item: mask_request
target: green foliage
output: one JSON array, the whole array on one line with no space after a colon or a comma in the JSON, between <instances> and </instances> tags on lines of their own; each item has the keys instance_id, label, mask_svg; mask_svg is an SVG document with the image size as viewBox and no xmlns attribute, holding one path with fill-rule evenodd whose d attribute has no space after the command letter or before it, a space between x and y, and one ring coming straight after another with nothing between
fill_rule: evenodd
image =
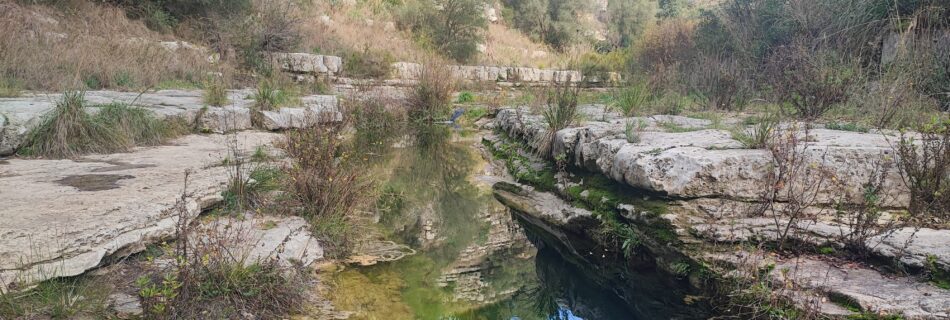
<instances>
[{"instance_id":1,"label":"green foliage","mask_svg":"<svg viewBox=\"0 0 950 320\"><path fill-rule=\"evenodd\" d=\"M627 58L627 51L623 50L615 50L605 53L588 52L582 55L574 68L580 71L585 78L584 80L591 80L587 78L594 77L603 82L611 80L609 74L611 72L620 72L624 71L625 65L625 61Z\"/></svg>"},{"instance_id":2,"label":"green foliage","mask_svg":"<svg viewBox=\"0 0 950 320\"><path fill-rule=\"evenodd\" d=\"M419 0L406 7L399 23L414 33L420 42L453 59L460 62L469 61L478 54L477 45L483 41L483 34L487 26L487 22L483 16L482 11L485 4L484 0Z\"/></svg>"},{"instance_id":3,"label":"green foliage","mask_svg":"<svg viewBox=\"0 0 950 320\"><path fill-rule=\"evenodd\" d=\"M473 93L466 91L460 93L456 100L456 103L461 103L459 104L474 102L475 100L475 96Z\"/></svg>"},{"instance_id":4,"label":"green foliage","mask_svg":"<svg viewBox=\"0 0 950 320\"><path fill-rule=\"evenodd\" d=\"M930 282L936 286L943 289L950 290L950 271L945 270L938 265L935 256L929 255L927 258L927 269L930 278Z\"/></svg>"},{"instance_id":5,"label":"green foliage","mask_svg":"<svg viewBox=\"0 0 950 320\"><path fill-rule=\"evenodd\" d=\"M778 127L780 122L778 117L774 115L766 115L761 117L747 118L746 121L755 120L750 129L743 126L740 126L731 130L732 138L743 144L746 148L753 149L763 149L767 147L775 131Z\"/></svg>"},{"instance_id":6,"label":"green foliage","mask_svg":"<svg viewBox=\"0 0 950 320\"><path fill-rule=\"evenodd\" d=\"M21 292L0 292L0 319L50 319L101 318L107 317L109 313L105 310L106 298L109 294L108 289L94 283L89 279L78 277L47 280L38 284L35 288Z\"/></svg>"},{"instance_id":7,"label":"green foliage","mask_svg":"<svg viewBox=\"0 0 950 320\"><path fill-rule=\"evenodd\" d=\"M625 123L625 127L624 131L625 137L627 142L632 143L639 143L641 140L641 134L643 130L646 126L646 122L640 118L635 121L629 121Z\"/></svg>"},{"instance_id":8,"label":"green foliage","mask_svg":"<svg viewBox=\"0 0 950 320\"><path fill-rule=\"evenodd\" d=\"M521 146L511 142L503 141L495 145L484 139L483 143L492 153L494 158L503 160L509 172L518 182L530 184L543 191L548 191L555 190L556 181L552 168L535 169L534 162L526 156L519 152Z\"/></svg>"},{"instance_id":9,"label":"green foliage","mask_svg":"<svg viewBox=\"0 0 950 320\"><path fill-rule=\"evenodd\" d=\"M273 80L266 80L259 83L255 94L252 97L255 102L254 109L262 111L273 111L285 106L288 106L301 103L298 93L291 86L286 84L282 86L279 81Z\"/></svg>"},{"instance_id":10,"label":"green foliage","mask_svg":"<svg viewBox=\"0 0 950 320\"><path fill-rule=\"evenodd\" d=\"M645 30L648 26L652 24L657 12L657 2L648 0L615 0L608 2L608 11L609 16L608 23L609 37L614 46L619 47L628 47L634 43Z\"/></svg>"},{"instance_id":11,"label":"green foliage","mask_svg":"<svg viewBox=\"0 0 950 320\"><path fill-rule=\"evenodd\" d=\"M858 123L854 122L840 123L836 121L833 121L826 124L824 128L831 130L835 130L846 131L867 133L870 129Z\"/></svg>"},{"instance_id":12,"label":"green foliage","mask_svg":"<svg viewBox=\"0 0 950 320\"><path fill-rule=\"evenodd\" d=\"M563 85L556 85L552 88L548 88L544 93L545 102L541 107L540 112L547 126L545 133L539 136L540 142L538 149L539 154L548 157L554 157L552 153L556 132L569 127L576 123L579 119L580 115L578 111L578 99L579 87L571 87L567 84Z\"/></svg>"},{"instance_id":13,"label":"green foliage","mask_svg":"<svg viewBox=\"0 0 950 320\"><path fill-rule=\"evenodd\" d=\"M689 1L683 0L658 0L659 12L655 15L659 18L672 18L679 17L684 15L691 9Z\"/></svg>"},{"instance_id":14,"label":"green foliage","mask_svg":"<svg viewBox=\"0 0 950 320\"><path fill-rule=\"evenodd\" d=\"M690 272L691 267L689 263L684 261L679 261L670 264L669 269L673 274L682 277L688 276Z\"/></svg>"},{"instance_id":15,"label":"green foliage","mask_svg":"<svg viewBox=\"0 0 950 320\"><path fill-rule=\"evenodd\" d=\"M11 78L0 77L0 98L11 98L20 96L21 92L21 85L15 80Z\"/></svg>"}]
</instances>

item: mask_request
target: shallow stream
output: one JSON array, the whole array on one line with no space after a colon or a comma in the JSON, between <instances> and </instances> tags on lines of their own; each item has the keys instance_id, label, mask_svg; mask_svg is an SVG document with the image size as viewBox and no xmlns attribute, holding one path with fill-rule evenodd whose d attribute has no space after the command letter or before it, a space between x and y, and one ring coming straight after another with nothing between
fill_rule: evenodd
<instances>
[{"instance_id":1,"label":"shallow stream","mask_svg":"<svg viewBox=\"0 0 950 320\"><path fill-rule=\"evenodd\" d=\"M443 127L423 128L395 142L392 148L380 147L369 167L380 177L378 182L382 191L372 218L376 234L371 241L390 241L408 246L414 253L395 261L381 262L368 266L350 266L332 276L330 298L337 309L355 312L351 319L637 319L627 303L617 296L615 288L604 288L588 277L589 273L568 262L553 249L536 240L491 194L490 183L482 182L490 167L478 151L479 134Z\"/></svg>"}]
</instances>

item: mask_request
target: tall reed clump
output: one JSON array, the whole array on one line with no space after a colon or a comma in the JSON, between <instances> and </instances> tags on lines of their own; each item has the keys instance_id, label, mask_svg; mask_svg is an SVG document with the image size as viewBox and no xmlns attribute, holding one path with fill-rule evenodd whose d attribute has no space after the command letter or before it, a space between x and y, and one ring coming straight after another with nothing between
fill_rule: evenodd
<instances>
[{"instance_id":1,"label":"tall reed clump","mask_svg":"<svg viewBox=\"0 0 950 320\"><path fill-rule=\"evenodd\" d=\"M66 92L61 100L44 118L43 122L29 133L26 144L18 151L22 155L31 155L58 158L70 158L89 153L127 152L136 146L161 144L172 138L187 132L187 124L181 119L158 119L147 110L118 103L100 106L97 114L91 115L85 111L84 92Z\"/></svg>"},{"instance_id":2,"label":"tall reed clump","mask_svg":"<svg viewBox=\"0 0 950 320\"><path fill-rule=\"evenodd\" d=\"M645 81L639 81L633 83L626 87L614 91L611 96L607 106L627 117L636 116L652 99L652 94L649 87Z\"/></svg>"},{"instance_id":3,"label":"tall reed clump","mask_svg":"<svg viewBox=\"0 0 950 320\"><path fill-rule=\"evenodd\" d=\"M746 148L753 149L766 149L771 141L774 134L780 124L780 117L776 114L767 114L763 116L755 118L751 128L747 128L741 125L731 130L732 138L743 144Z\"/></svg>"},{"instance_id":4,"label":"tall reed clump","mask_svg":"<svg viewBox=\"0 0 950 320\"><path fill-rule=\"evenodd\" d=\"M420 122L432 122L447 117L451 109L452 95L456 88L456 84L455 79L451 71L447 66L441 64L431 63L423 66L419 76L418 83L412 88L408 98L408 112L410 120Z\"/></svg>"},{"instance_id":5,"label":"tall reed clump","mask_svg":"<svg viewBox=\"0 0 950 320\"><path fill-rule=\"evenodd\" d=\"M228 104L229 100L227 94L227 85L223 78L213 77L205 81L204 85L203 100L206 105L220 107Z\"/></svg>"},{"instance_id":6,"label":"tall reed clump","mask_svg":"<svg viewBox=\"0 0 950 320\"><path fill-rule=\"evenodd\" d=\"M538 139L538 153L543 156L549 157L553 157L553 148L557 132L568 127L575 124L579 117L578 104L578 96L580 87L576 86L570 86L569 81L564 84L559 84L545 89L543 96L544 100L540 112L547 124L546 130Z\"/></svg>"},{"instance_id":7,"label":"tall reed clump","mask_svg":"<svg viewBox=\"0 0 950 320\"><path fill-rule=\"evenodd\" d=\"M349 245L350 237L349 220L351 214L372 187L363 176L361 170L352 164L354 157L352 152L346 149L340 134L341 126L311 126L310 127L288 132L279 146L292 161L292 165L285 169L290 181L290 207L299 208L295 213L308 219L314 227L315 234L322 238L329 250L344 255Z\"/></svg>"}]
</instances>

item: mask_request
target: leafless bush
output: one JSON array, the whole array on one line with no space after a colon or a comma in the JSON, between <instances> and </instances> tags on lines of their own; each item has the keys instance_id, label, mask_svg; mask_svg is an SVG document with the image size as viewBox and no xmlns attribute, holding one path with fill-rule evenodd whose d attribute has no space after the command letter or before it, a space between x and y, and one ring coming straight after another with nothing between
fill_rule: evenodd
<instances>
[{"instance_id":1,"label":"leafless bush","mask_svg":"<svg viewBox=\"0 0 950 320\"><path fill-rule=\"evenodd\" d=\"M913 218L923 220L936 219L946 221L950 216L950 180L948 176L950 172L950 122L946 120L936 120L919 128L920 134L918 139L909 133L902 134L896 148L898 159L897 164L904 182L910 191L910 201L909 212Z\"/></svg>"},{"instance_id":2,"label":"leafless bush","mask_svg":"<svg viewBox=\"0 0 950 320\"><path fill-rule=\"evenodd\" d=\"M723 56L715 57L699 56L683 71L691 90L696 94L705 109L734 111L743 109L748 102L750 89L740 64L736 61Z\"/></svg>"},{"instance_id":3,"label":"leafless bush","mask_svg":"<svg viewBox=\"0 0 950 320\"><path fill-rule=\"evenodd\" d=\"M893 161L883 157L875 163L867 181L862 185L862 192L859 199L849 195L842 197L836 206L836 217L845 223L841 233L840 240L846 247L861 255L868 255L870 251L868 240L873 237L889 233L900 227L900 223L894 219L884 222L879 221L884 211L883 204L888 201L888 193L884 189L890 168L894 165Z\"/></svg>"},{"instance_id":4,"label":"leafless bush","mask_svg":"<svg viewBox=\"0 0 950 320\"><path fill-rule=\"evenodd\" d=\"M853 84L859 80L859 67L847 58L833 51L813 49L802 42L779 48L769 59L766 76L778 100L791 104L797 111L799 116L805 119L812 120L817 118L836 105L846 101Z\"/></svg>"},{"instance_id":5,"label":"leafless bush","mask_svg":"<svg viewBox=\"0 0 950 320\"><path fill-rule=\"evenodd\" d=\"M772 157L772 163L769 171L764 181L763 191L759 199L760 204L756 210L756 214L772 218L777 235L780 250L784 249L790 235L800 227L799 222L809 217L808 209L816 207L819 202L819 198L827 189L828 181L832 179L832 174L819 163L811 162L816 160L823 161L823 159L810 159L806 152L808 145L808 133L807 126L803 132L799 132L797 124L775 133L772 142L768 147Z\"/></svg>"}]
</instances>

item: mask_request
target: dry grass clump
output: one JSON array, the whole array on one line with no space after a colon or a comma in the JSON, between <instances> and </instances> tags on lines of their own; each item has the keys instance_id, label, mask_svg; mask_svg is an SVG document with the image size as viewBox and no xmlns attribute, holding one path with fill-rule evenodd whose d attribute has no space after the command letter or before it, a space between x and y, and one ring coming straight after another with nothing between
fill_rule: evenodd
<instances>
[{"instance_id":1,"label":"dry grass clump","mask_svg":"<svg viewBox=\"0 0 950 320\"><path fill-rule=\"evenodd\" d=\"M423 66L417 84L411 88L408 98L408 109L409 119L413 121L430 122L438 120L448 116L452 106L452 96L456 87L456 81L450 70L446 65L434 62L430 62Z\"/></svg>"},{"instance_id":2,"label":"dry grass clump","mask_svg":"<svg viewBox=\"0 0 950 320\"><path fill-rule=\"evenodd\" d=\"M291 213L303 216L309 220L314 229L314 233L323 240L322 244L333 254L344 255L348 249L352 231L350 217L371 188L371 184L365 179L362 170L352 165L352 152L348 151L340 134L341 126L326 125L306 128L287 132L284 139L279 145L287 157L292 160L292 165L285 169L289 183L288 192L291 196L287 208L294 208Z\"/></svg>"},{"instance_id":3,"label":"dry grass clump","mask_svg":"<svg viewBox=\"0 0 950 320\"><path fill-rule=\"evenodd\" d=\"M141 88L155 86L162 82L181 80L198 81L207 71L214 71L223 66L214 66L208 60L209 53L182 47L175 50L163 47L158 41L169 39L147 29L143 23L129 20L121 9L90 2L74 2L68 10L40 5L25 5L12 0L0 0L0 36L0 78L16 79L21 89L36 90L62 90L68 88L85 87L93 89L106 88Z\"/></svg>"},{"instance_id":4,"label":"dry grass clump","mask_svg":"<svg viewBox=\"0 0 950 320\"><path fill-rule=\"evenodd\" d=\"M101 106L98 113L93 116L85 111L84 93L80 92L66 92L62 100L44 118L43 122L29 133L26 144L18 151L21 155L50 157L55 158L70 158L89 153L107 153L128 151L137 146L160 144L186 132L188 127L184 120L172 119L159 119L147 110L118 103Z\"/></svg>"}]
</instances>

